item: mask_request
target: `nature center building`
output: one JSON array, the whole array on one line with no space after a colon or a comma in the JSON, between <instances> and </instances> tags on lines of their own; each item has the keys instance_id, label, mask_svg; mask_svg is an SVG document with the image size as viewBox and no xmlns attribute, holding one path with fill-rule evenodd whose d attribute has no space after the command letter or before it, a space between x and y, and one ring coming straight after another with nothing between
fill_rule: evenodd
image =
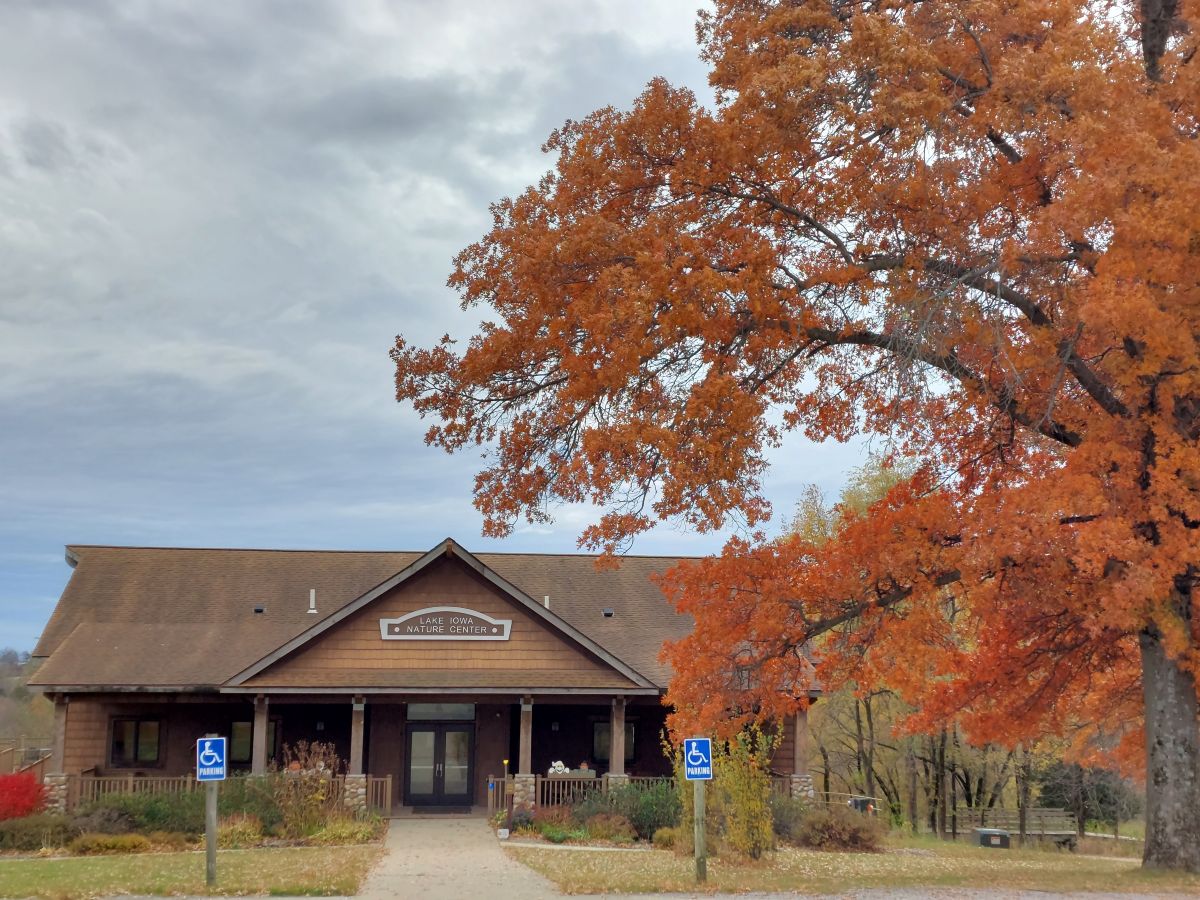
<instances>
[{"instance_id":1,"label":"nature center building","mask_svg":"<svg viewBox=\"0 0 1200 900\"><path fill-rule=\"evenodd\" d=\"M344 764L347 805L377 808L495 805L506 787L523 805L553 801L548 771L553 762L605 784L672 772L662 747L669 668L658 658L664 642L685 636L692 623L669 603L652 579L677 561L668 557L625 556L617 569L596 569L594 556L579 554L470 553L449 538L426 553L199 549L69 546L65 555L74 570L33 654L42 661L29 684L55 703L55 733L45 775L55 805L71 805L105 780L125 779L128 784L194 775L196 740L208 734L227 735L232 769L258 775L281 762L283 747L305 741L331 744ZM787 722L773 770L808 791L806 716Z\"/></svg>"}]
</instances>

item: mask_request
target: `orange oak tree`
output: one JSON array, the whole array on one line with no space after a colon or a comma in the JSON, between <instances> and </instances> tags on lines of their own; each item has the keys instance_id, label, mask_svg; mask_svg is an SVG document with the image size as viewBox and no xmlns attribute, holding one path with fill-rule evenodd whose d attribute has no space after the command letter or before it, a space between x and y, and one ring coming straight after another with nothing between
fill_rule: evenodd
<instances>
[{"instance_id":1,"label":"orange oak tree","mask_svg":"<svg viewBox=\"0 0 1200 900\"><path fill-rule=\"evenodd\" d=\"M1200 870L1200 759L1196 691L1200 617L1192 602L1200 568L1200 218L1200 72L1197 0L971 0L718 0L697 29L718 102L706 110L690 92L652 81L630 110L602 109L550 136L555 170L518 197L495 204L493 230L459 256L450 284L492 319L462 348L448 338L426 350L396 339L397 396L437 419L427 439L450 450L481 443L492 448L475 493L491 534L505 534L519 516L542 519L553 502L591 501L605 510L581 541L613 551L660 519L676 519L698 529L744 528L720 556L681 567L663 585L696 620L694 635L668 650L678 676L671 693L681 723L710 726L793 710L814 672L800 648L809 646L822 680L883 678L932 719L956 716L975 737L1002 742L1088 727L1144 759L1148 796L1146 864ZM919 472L821 546L754 535L770 512L761 488L767 453L791 430L821 441L874 433L922 464Z\"/></svg>"}]
</instances>

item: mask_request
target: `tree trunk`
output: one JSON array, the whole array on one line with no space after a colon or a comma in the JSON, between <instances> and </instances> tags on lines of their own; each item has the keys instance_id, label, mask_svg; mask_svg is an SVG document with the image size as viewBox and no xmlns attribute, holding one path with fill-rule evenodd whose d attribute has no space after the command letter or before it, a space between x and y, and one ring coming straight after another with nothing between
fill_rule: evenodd
<instances>
[{"instance_id":1,"label":"tree trunk","mask_svg":"<svg viewBox=\"0 0 1200 900\"><path fill-rule=\"evenodd\" d=\"M817 745L823 762L822 785L825 802L828 803L831 789L830 772L830 759L828 751L822 742Z\"/></svg>"},{"instance_id":2,"label":"tree trunk","mask_svg":"<svg viewBox=\"0 0 1200 900\"><path fill-rule=\"evenodd\" d=\"M937 766L936 770L938 801L937 822L938 835L943 840L948 839L947 820L947 771L946 766L947 732L943 727L940 736L937 753Z\"/></svg>"},{"instance_id":3,"label":"tree trunk","mask_svg":"<svg viewBox=\"0 0 1200 900\"><path fill-rule=\"evenodd\" d=\"M856 742L856 768L859 778L858 785L864 785L863 781L865 757L865 753L863 725L861 711L861 701L856 698L854 707Z\"/></svg>"},{"instance_id":4,"label":"tree trunk","mask_svg":"<svg viewBox=\"0 0 1200 900\"><path fill-rule=\"evenodd\" d=\"M907 761L909 783L908 800L908 815L913 835L918 834L918 801L917 797L918 781L915 751L910 740Z\"/></svg>"},{"instance_id":5,"label":"tree trunk","mask_svg":"<svg viewBox=\"0 0 1200 900\"><path fill-rule=\"evenodd\" d=\"M1168 658L1158 630L1152 626L1140 634L1147 753L1146 806L1146 835L1143 865L1150 868L1180 869L1200 873L1200 733L1196 687L1193 677Z\"/></svg>"},{"instance_id":6,"label":"tree trunk","mask_svg":"<svg viewBox=\"0 0 1200 900\"><path fill-rule=\"evenodd\" d=\"M1019 845L1023 847L1027 844L1028 828L1028 812L1031 794L1032 767L1031 763L1030 752L1026 747L1021 750L1021 759L1017 772Z\"/></svg>"},{"instance_id":7,"label":"tree trunk","mask_svg":"<svg viewBox=\"0 0 1200 900\"><path fill-rule=\"evenodd\" d=\"M865 781L866 793L868 797L875 798L877 792L874 768L876 747L876 741L871 696L867 696L863 702L867 728L867 744L865 754Z\"/></svg>"}]
</instances>

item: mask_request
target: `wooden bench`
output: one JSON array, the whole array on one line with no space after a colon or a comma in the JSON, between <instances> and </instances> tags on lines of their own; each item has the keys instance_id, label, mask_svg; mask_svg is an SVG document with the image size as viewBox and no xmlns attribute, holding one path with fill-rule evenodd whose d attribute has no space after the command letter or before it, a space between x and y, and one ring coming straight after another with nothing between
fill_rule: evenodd
<instances>
[{"instance_id":1,"label":"wooden bench","mask_svg":"<svg viewBox=\"0 0 1200 900\"><path fill-rule=\"evenodd\" d=\"M1051 842L1060 847L1072 850L1077 848L1078 826L1074 813L1066 809L1054 808L1029 808L1026 814L1026 837ZM1017 810L1001 809L964 809L956 810L959 830L982 828L996 828L1008 831L1013 835L1018 835L1020 828L1020 814Z\"/></svg>"}]
</instances>

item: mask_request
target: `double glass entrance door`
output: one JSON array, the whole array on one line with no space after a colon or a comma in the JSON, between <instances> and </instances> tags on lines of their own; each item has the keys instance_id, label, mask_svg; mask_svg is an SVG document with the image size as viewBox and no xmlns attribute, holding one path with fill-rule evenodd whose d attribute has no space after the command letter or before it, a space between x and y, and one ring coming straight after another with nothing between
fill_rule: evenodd
<instances>
[{"instance_id":1,"label":"double glass entrance door","mask_svg":"<svg viewBox=\"0 0 1200 900\"><path fill-rule=\"evenodd\" d=\"M406 795L410 805L440 805L469 806L473 804L472 754L473 724L425 724L411 724L407 726L407 746Z\"/></svg>"}]
</instances>

